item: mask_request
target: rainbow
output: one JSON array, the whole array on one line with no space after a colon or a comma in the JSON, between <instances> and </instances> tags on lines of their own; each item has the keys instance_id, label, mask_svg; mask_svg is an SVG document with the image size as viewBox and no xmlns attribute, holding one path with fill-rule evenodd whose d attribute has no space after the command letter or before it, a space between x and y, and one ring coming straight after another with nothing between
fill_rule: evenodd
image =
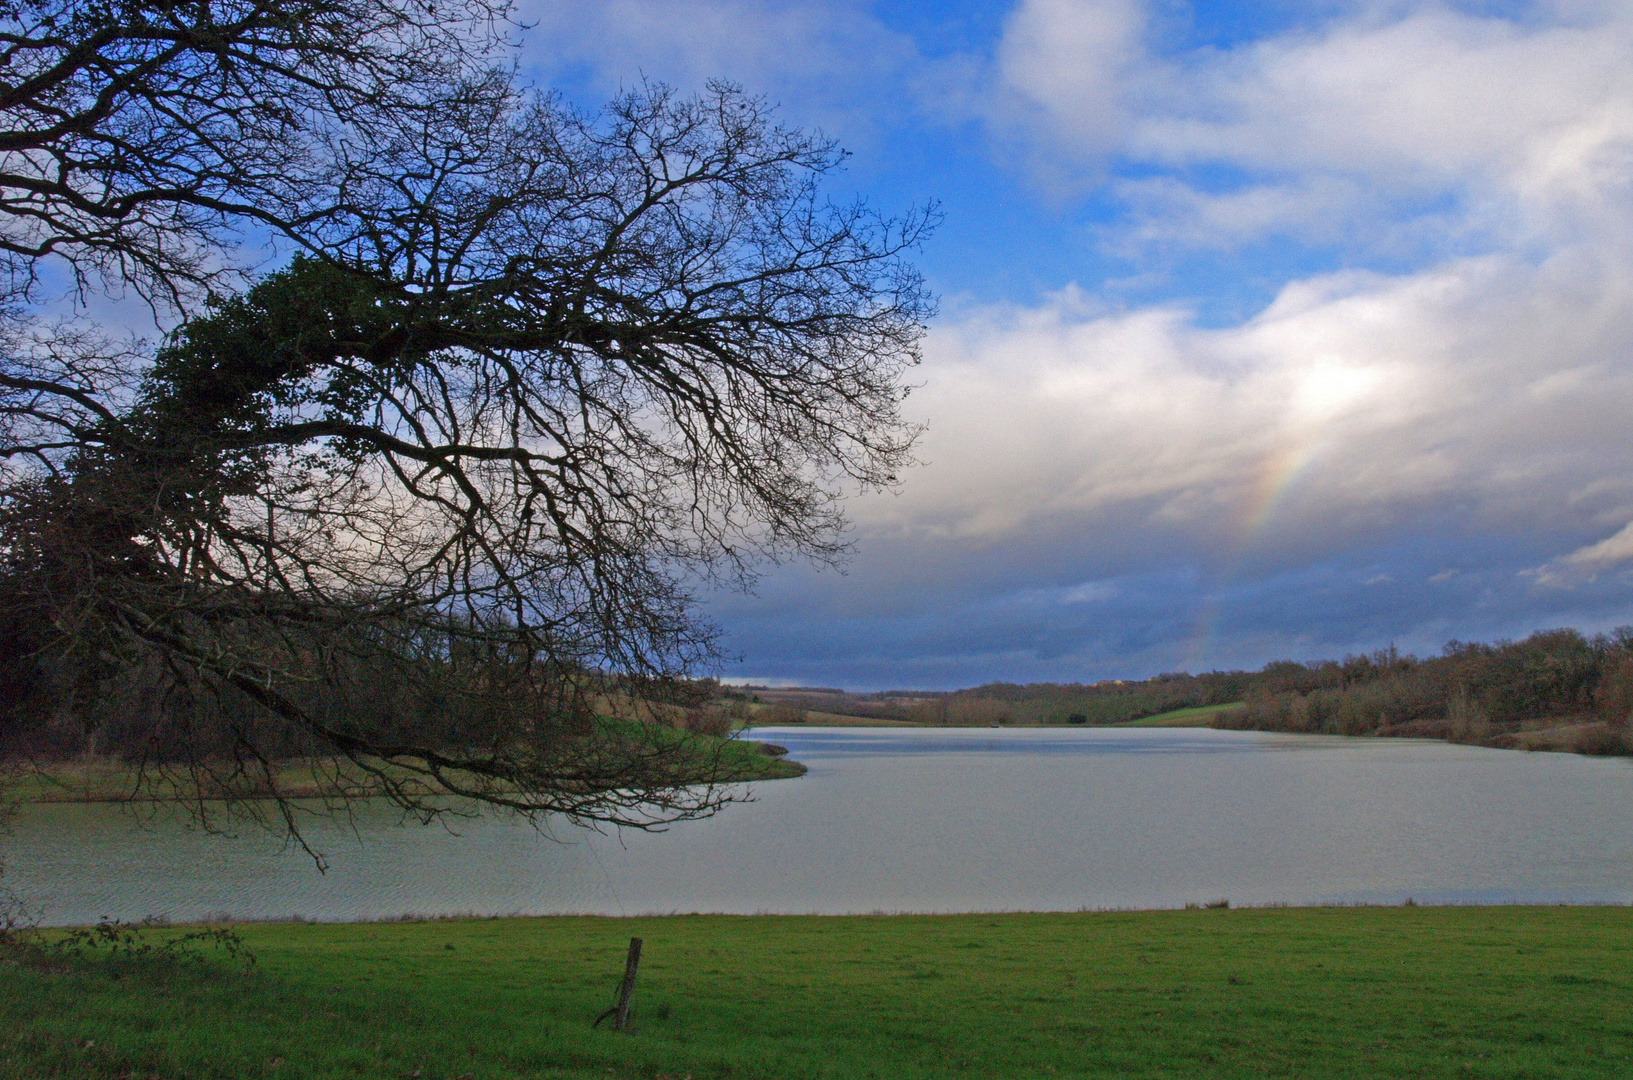
<instances>
[{"instance_id":1,"label":"rainbow","mask_svg":"<svg viewBox=\"0 0 1633 1080\"><path fill-rule=\"evenodd\" d=\"M1269 456L1265 461L1245 503L1234 560L1231 568L1233 572L1255 539L1264 532L1276 509L1319 454L1319 439L1307 438Z\"/></svg>"},{"instance_id":2,"label":"rainbow","mask_svg":"<svg viewBox=\"0 0 1633 1080\"><path fill-rule=\"evenodd\" d=\"M1236 576L1255 542L1266 530L1276 510L1319 454L1321 440L1312 431L1266 457L1242 504L1242 513L1225 553L1226 557L1212 590L1202 602L1182 653L1184 660L1179 670L1200 671L1215 639L1222 612L1221 595Z\"/></svg>"}]
</instances>

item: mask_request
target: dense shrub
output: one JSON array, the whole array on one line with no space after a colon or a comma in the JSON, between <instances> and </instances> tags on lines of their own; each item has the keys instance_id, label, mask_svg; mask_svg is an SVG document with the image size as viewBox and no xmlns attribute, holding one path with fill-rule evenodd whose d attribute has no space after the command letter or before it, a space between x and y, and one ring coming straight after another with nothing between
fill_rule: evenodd
<instances>
[{"instance_id":1,"label":"dense shrub","mask_svg":"<svg viewBox=\"0 0 1633 1080\"><path fill-rule=\"evenodd\" d=\"M1599 714L1606 724L1619 729L1626 729L1633 714L1633 653L1625 645L1608 657L1595 696Z\"/></svg>"},{"instance_id":2,"label":"dense shrub","mask_svg":"<svg viewBox=\"0 0 1633 1080\"><path fill-rule=\"evenodd\" d=\"M763 706L755 717L755 722L762 725L777 725L800 724L807 722L807 709L784 701Z\"/></svg>"},{"instance_id":3,"label":"dense shrub","mask_svg":"<svg viewBox=\"0 0 1633 1080\"><path fill-rule=\"evenodd\" d=\"M1573 629L1541 630L1522 641L1485 644L1450 642L1441 657L1423 660L1391 651L1307 665L1283 662L1268 665L1259 675L1243 709L1215 717L1217 727L1356 735L1406 729L1472 743L1484 742L1501 730L1514 730L1525 722L1598 713L1609 727L1591 729L1582 737L1601 749L1583 752L1624 753L1621 733L1633 711L1633 630L1589 639Z\"/></svg>"},{"instance_id":4,"label":"dense shrub","mask_svg":"<svg viewBox=\"0 0 1633 1080\"><path fill-rule=\"evenodd\" d=\"M1570 749L1577 753L1602 756L1625 755L1633 751L1624 732L1603 724L1594 724L1584 726L1576 731L1571 739Z\"/></svg>"},{"instance_id":5,"label":"dense shrub","mask_svg":"<svg viewBox=\"0 0 1633 1080\"><path fill-rule=\"evenodd\" d=\"M732 726L732 719L725 710L707 707L698 707L687 710L682 717L681 726L690 733L720 737L724 737L730 734Z\"/></svg>"}]
</instances>

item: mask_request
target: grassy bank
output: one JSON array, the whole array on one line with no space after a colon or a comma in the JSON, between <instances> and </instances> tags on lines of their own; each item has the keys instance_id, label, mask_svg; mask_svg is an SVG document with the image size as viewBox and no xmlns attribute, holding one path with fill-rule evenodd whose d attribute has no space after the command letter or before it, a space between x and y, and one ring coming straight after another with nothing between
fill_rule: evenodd
<instances>
[{"instance_id":1,"label":"grassy bank","mask_svg":"<svg viewBox=\"0 0 1633 1080\"><path fill-rule=\"evenodd\" d=\"M142 770L135 766L109 757L83 757L65 761L11 764L0 775L0 800L11 802L119 802L149 799L169 800L219 797L220 792L198 788L181 768ZM716 779L752 782L801 776L807 771L804 765L787 759L782 748L751 740L719 738L711 735L674 733L671 737L695 748L699 759ZM276 764L277 789L285 798L317 798L334 789L334 775L345 775L345 768L335 762L284 761Z\"/></svg>"},{"instance_id":2,"label":"grassy bank","mask_svg":"<svg viewBox=\"0 0 1633 1080\"><path fill-rule=\"evenodd\" d=\"M112 966L105 961L30 959L12 949L0 973L0 1074L9 1077L180 1077L662 1078L1177 1077L1625 1077L1633 1072L1633 909L1508 907L1221 910L1050 915L838 918L782 917L559 918L333 925L251 925L240 930L260 961L248 975L215 966ZM591 1029L590 1022L610 1001L630 935L646 939L633 1034Z\"/></svg>"}]
</instances>

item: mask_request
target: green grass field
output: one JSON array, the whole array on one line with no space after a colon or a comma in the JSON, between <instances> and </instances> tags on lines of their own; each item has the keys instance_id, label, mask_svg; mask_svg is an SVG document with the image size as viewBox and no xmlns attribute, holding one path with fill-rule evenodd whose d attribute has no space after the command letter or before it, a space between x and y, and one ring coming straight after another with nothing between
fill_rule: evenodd
<instances>
[{"instance_id":1,"label":"green grass field","mask_svg":"<svg viewBox=\"0 0 1633 1080\"><path fill-rule=\"evenodd\" d=\"M1123 722L1113 726L1132 727L1208 727L1214 714L1219 712L1241 708L1243 703L1237 702L1224 705L1196 707L1175 710L1136 720Z\"/></svg>"},{"instance_id":2,"label":"green grass field","mask_svg":"<svg viewBox=\"0 0 1633 1080\"><path fill-rule=\"evenodd\" d=\"M239 928L260 962L247 974L219 966L124 964L6 949L0 971L0 1077L451 1078L861 1078L978 1077L1621 1078L1633 1076L1633 908L1410 908L1272 909L980 916L563 918L322 925L272 924ZM646 940L632 1033L590 1029L591 1020L610 1003L630 935Z\"/></svg>"}]
</instances>

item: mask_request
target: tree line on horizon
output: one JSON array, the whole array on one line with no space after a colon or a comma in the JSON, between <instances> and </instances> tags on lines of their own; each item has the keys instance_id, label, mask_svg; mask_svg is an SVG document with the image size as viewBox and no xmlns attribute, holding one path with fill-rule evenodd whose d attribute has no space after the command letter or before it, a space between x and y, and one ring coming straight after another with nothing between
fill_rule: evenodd
<instances>
[{"instance_id":1,"label":"tree line on horizon","mask_svg":"<svg viewBox=\"0 0 1633 1080\"><path fill-rule=\"evenodd\" d=\"M1166 672L1145 680L1116 680L1093 683L993 683L951 692L893 691L874 695L780 693L780 703L868 718L935 724L1117 724L1188 708L1221 707L1212 720L1216 727L1349 735L1415 735L1471 742L1495 742L1527 725L1556 726L1573 721L1585 726L1576 749L1601 753L1626 753L1629 717L1633 710L1633 626L1589 637L1571 628L1541 630L1520 641L1448 642L1439 656L1420 657L1391 648L1334 659L1270 662L1257 671Z\"/></svg>"},{"instance_id":2,"label":"tree line on horizon","mask_svg":"<svg viewBox=\"0 0 1633 1080\"><path fill-rule=\"evenodd\" d=\"M740 722L801 722L812 712L927 724L1046 724L1108 726L1184 709L1215 709L1213 727L1343 735L1413 735L1501 745L1503 736L1529 725L1587 724L1578 749L1601 753L1626 753L1633 705L1633 626L1590 637L1570 628L1539 631L1520 641L1449 642L1438 656L1423 658L1391 648L1317 661L1276 660L1255 671L1170 672L1146 679L1077 683L992 683L951 692L897 691L865 695L813 688L741 690L702 680L685 703L651 700L635 681L601 691L592 709L603 716L651 719L660 726L719 736ZM69 707L44 708L41 723L7 731L0 754L59 760L87 754L132 760L168 761L231 756L232 746L213 743L253 727L258 745L271 758L307 757L315 749L301 728L267 715L256 702L230 694L182 695L149 672L132 671L102 682L98 694ZM306 683L306 707L384 733L415 733L452 747L480 742L518 722L518 713L539 707L537 687L522 676L526 665L501 663L493 656L466 656L468 643L422 636L413 650L389 665L358 665ZM29 695L4 664L0 668L8 698L25 702ZM400 680L404 662L421 669L420 678Z\"/></svg>"}]
</instances>

